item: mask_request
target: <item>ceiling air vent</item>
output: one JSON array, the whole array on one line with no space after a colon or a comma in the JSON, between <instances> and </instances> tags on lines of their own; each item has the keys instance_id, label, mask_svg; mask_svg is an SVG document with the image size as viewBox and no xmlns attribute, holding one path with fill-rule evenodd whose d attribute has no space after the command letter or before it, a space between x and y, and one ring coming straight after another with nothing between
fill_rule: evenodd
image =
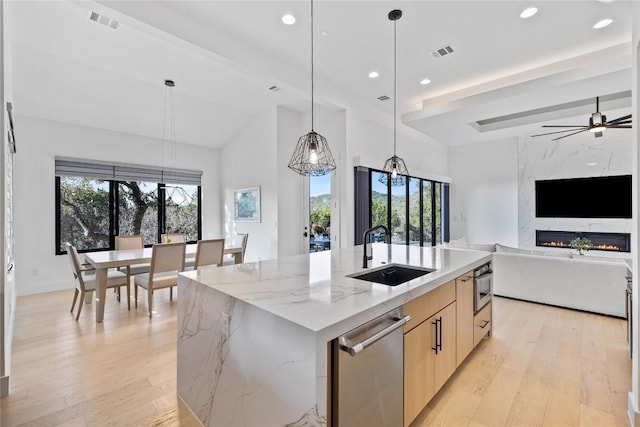
<instances>
[{"instance_id":1,"label":"ceiling air vent","mask_svg":"<svg viewBox=\"0 0 640 427\"><path fill-rule=\"evenodd\" d=\"M276 92L281 92L282 90L281 88L276 85L274 85L267 88L271 91Z\"/></svg>"},{"instance_id":2,"label":"ceiling air vent","mask_svg":"<svg viewBox=\"0 0 640 427\"><path fill-rule=\"evenodd\" d=\"M96 12L91 12L89 17L89 21L90 20L94 22L99 23L112 29L117 29L120 25L118 21L112 19L100 14Z\"/></svg>"},{"instance_id":3,"label":"ceiling air vent","mask_svg":"<svg viewBox=\"0 0 640 427\"><path fill-rule=\"evenodd\" d=\"M437 49L433 51L432 50L432 54L435 58L439 58L450 54L454 52L453 48L449 45L445 46Z\"/></svg>"},{"instance_id":4,"label":"ceiling air vent","mask_svg":"<svg viewBox=\"0 0 640 427\"><path fill-rule=\"evenodd\" d=\"M380 95L377 99L381 101L386 101L390 99L389 96L383 95L381 97Z\"/></svg>"}]
</instances>

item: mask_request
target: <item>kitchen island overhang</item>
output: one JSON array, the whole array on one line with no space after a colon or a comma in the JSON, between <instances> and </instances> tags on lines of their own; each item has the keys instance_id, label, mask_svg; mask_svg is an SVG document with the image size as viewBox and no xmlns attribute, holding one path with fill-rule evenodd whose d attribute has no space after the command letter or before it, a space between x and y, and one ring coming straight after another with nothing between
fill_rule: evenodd
<instances>
[{"instance_id":1,"label":"kitchen island overhang","mask_svg":"<svg viewBox=\"0 0 640 427\"><path fill-rule=\"evenodd\" d=\"M393 263L436 270L428 274L395 287L367 282L346 276L362 271L362 245L309 254L184 273L179 277L177 366L178 394L205 426L257 425L264 426L328 425L327 356L329 343L337 337L374 318L406 303L491 260L492 254L488 252L431 247L380 244L373 244L372 269Z\"/></svg>"}]
</instances>

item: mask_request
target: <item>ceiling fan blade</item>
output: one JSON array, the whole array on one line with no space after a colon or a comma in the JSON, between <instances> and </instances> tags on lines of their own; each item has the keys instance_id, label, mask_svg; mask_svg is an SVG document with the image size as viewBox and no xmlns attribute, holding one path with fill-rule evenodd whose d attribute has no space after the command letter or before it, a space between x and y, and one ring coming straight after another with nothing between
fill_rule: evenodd
<instances>
[{"instance_id":1,"label":"ceiling fan blade","mask_svg":"<svg viewBox=\"0 0 640 427\"><path fill-rule=\"evenodd\" d=\"M614 125L607 125L604 127L609 128L615 129L618 128L628 128L628 129L632 128L632 125L622 124L616 124Z\"/></svg>"},{"instance_id":2,"label":"ceiling fan blade","mask_svg":"<svg viewBox=\"0 0 640 427\"><path fill-rule=\"evenodd\" d=\"M561 136L557 138L552 139L552 141L556 141L560 139L561 139L577 134L588 130L589 129L584 129L573 133Z\"/></svg>"},{"instance_id":3,"label":"ceiling fan blade","mask_svg":"<svg viewBox=\"0 0 640 427\"><path fill-rule=\"evenodd\" d=\"M569 129L551 132L539 134L531 135L531 137L535 137L548 135L561 133L566 132L574 131L579 130L586 130L586 128L585 127L581 127L579 128Z\"/></svg>"},{"instance_id":4,"label":"ceiling fan blade","mask_svg":"<svg viewBox=\"0 0 640 427\"><path fill-rule=\"evenodd\" d=\"M632 115L630 114L631 115L623 116L606 122L609 124L610 123L615 123L628 120L631 119Z\"/></svg>"},{"instance_id":5,"label":"ceiling fan blade","mask_svg":"<svg viewBox=\"0 0 640 427\"><path fill-rule=\"evenodd\" d=\"M604 125L606 126L610 126L608 125L615 126L625 124L630 124L633 122L630 120L623 120L625 121L613 122L614 123L608 122Z\"/></svg>"},{"instance_id":6,"label":"ceiling fan blade","mask_svg":"<svg viewBox=\"0 0 640 427\"><path fill-rule=\"evenodd\" d=\"M557 128L564 127L579 128L586 127L588 126L580 125L544 125L541 127L546 128Z\"/></svg>"}]
</instances>

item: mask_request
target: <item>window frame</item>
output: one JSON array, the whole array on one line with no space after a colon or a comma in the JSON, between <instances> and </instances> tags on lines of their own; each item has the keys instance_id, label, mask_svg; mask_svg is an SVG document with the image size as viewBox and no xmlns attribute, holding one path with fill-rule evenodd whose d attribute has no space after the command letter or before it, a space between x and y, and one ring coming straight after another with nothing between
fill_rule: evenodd
<instances>
[{"instance_id":1,"label":"window frame","mask_svg":"<svg viewBox=\"0 0 640 427\"><path fill-rule=\"evenodd\" d=\"M118 194L118 190L120 182L130 182L134 180L127 181L85 177L89 179L98 179L109 183L109 248L81 249L77 250L80 253L93 252L115 250L115 238L119 233L119 212L120 204ZM73 175L55 175L55 255L66 255L67 251L61 249L62 239L61 221L62 217L61 190L61 177L73 177ZM165 202L166 192L165 187L166 183L157 182L158 202L158 229L156 243L161 242L161 235L166 232L166 221ZM189 241L186 243L194 243L202 238L202 187L200 183L197 187L197 241ZM151 247L153 244L145 244L145 247Z\"/></svg>"},{"instance_id":2,"label":"window frame","mask_svg":"<svg viewBox=\"0 0 640 427\"><path fill-rule=\"evenodd\" d=\"M405 186L405 245L411 245L409 233L410 221L410 208L409 204L410 190L410 180L419 180L419 210L420 225L419 232L419 246L436 246L448 240L449 216L448 202L449 204L448 190L444 190L448 183L412 176L405 176L407 179ZM431 183L431 227L432 237L431 242L425 242L424 223L424 185L425 181ZM372 227L373 205L373 201L372 197L374 174L381 174L388 173L378 169L368 168L368 208L369 212L368 219L368 227ZM391 179L387 179L387 220L385 225L391 234L392 232L391 224L392 214L392 198ZM440 217L441 220L440 227L441 232L438 238L437 231L437 214L436 209L438 205L436 198L436 193L439 195L441 212ZM437 193L436 187L440 188Z\"/></svg>"}]
</instances>

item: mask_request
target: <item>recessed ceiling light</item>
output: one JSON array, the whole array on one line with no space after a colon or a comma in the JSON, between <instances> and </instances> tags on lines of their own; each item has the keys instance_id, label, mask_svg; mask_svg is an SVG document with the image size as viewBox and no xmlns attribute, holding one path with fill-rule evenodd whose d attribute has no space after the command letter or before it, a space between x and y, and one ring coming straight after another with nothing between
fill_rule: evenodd
<instances>
[{"instance_id":1,"label":"recessed ceiling light","mask_svg":"<svg viewBox=\"0 0 640 427\"><path fill-rule=\"evenodd\" d=\"M589 166L596 166L597 164L597 162L590 162L586 164Z\"/></svg>"},{"instance_id":2,"label":"recessed ceiling light","mask_svg":"<svg viewBox=\"0 0 640 427\"><path fill-rule=\"evenodd\" d=\"M286 14L282 16L282 22L287 25L292 25L296 22L296 18L292 15L290 14Z\"/></svg>"},{"instance_id":3,"label":"recessed ceiling light","mask_svg":"<svg viewBox=\"0 0 640 427\"><path fill-rule=\"evenodd\" d=\"M378 77L379 77L379 72L375 71L371 71L368 75L369 78L374 79Z\"/></svg>"},{"instance_id":4,"label":"recessed ceiling light","mask_svg":"<svg viewBox=\"0 0 640 427\"><path fill-rule=\"evenodd\" d=\"M521 12L520 16L522 19L526 19L531 17L535 15L537 13L538 9L535 7L529 7Z\"/></svg>"},{"instance_id":5,"label":"recessed ceiling light","mask_svg":"<svg viewBox=\"0 0 640 427\"><path fill-rule=\"evenodd\" d=\"M431 83L431 80L427 78L425 78L420 81L421 86L422 85L427 85Z\"/></svg>"},{"instance_id":6,"label":"recessed ceiling light","mask_svg":"<svg viewBox=\"0 0 640 427\"><path fill-rule=\"evenodd\" d=\"M613 22L613 19L607 18L599 21L593 25L593 29L600 29L605 27L609 25Z\"/></svg>"}]
</instances>

